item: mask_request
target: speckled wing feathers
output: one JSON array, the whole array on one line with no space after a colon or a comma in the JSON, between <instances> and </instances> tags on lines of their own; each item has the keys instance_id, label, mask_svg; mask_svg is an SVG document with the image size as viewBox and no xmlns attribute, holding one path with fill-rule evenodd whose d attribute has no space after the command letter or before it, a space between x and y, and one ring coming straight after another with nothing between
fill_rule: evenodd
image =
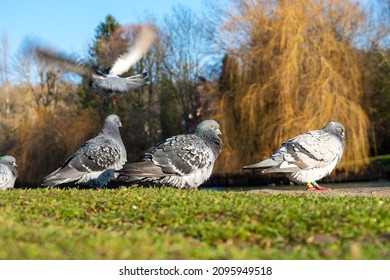
<instances>
[{"instance_id":1,"label":"speckled wing feathers","mask_svg":"<svg viewBox=\"0 0 390 280\"><path fill-rule=\"evenodd\" d=\"M93 139L95 141L87 141L82 147L80 152L86 157L81 159L85 165L89 168L94 171L100 171L104 170L108 168L112 168L120 159L120 149L119 145L114 142L113 140L105 138L101 136L97 136L97 137Z\"/></svg>"},{"instance_id":2,"label":"speckled wing feathers","mask_svg":"<svg viewBox=\"0 0 390 280\"><path fill-rule=\"evenodd\" d=\"M105 186L115 176L114 171L122 168L127 159L126 150L120 137L119 128L121 124L117 115L113 114L107 117L99 134L86 142L58 169L44 178L42 185L47 186L51 186L74 182L86 184L92 186Z\"/></svg>"},{"instance_id":3,"label":"speckled wing feathers","mask_svg":"<svg viewBox=\"0 0 390 280\"><path fill-rule=\"evenodd\" d=\"M122 165L117 165L120 158L120 146L110 139L107 139L100 135L84 143L76 153L71 157L57 170L47 176L43 181L44 185L55 184L59 184L74 181L86 174L94 172L102 172L109 168L121 168Z\"/></svg>"},{"instance_id":4,"label":"speckled wing feathers","mask_svg":"<svg viewBox=\"0 0 390 280\"><path fill-rule=\"evenodd\" d=\"M5 189L9 184L11 179L10 178L9 173L10 173L5 165L1 164L0 167L0 189Z\"/></svg>"},{"instance_id":5,"label":"speckled wing feathers","mask_svg":"<svg viewBox=\"0 0 390 280\"><path fill-rule=\"evenodd\" d=\"M166 141L158 145L147 153L145 157L152 160L156 165L160 166L163 171L168 174L173 174L184 175L192 173L210 164L213 157L211 150L206 145L198 136L189 134L187 135L181 135L170 138Z\"/></svg>"},{"instance_id":6,"label":"speckled wing feathers","mask_svg":"<svg viewBox=\"0 0 390 280\"><path fill-rule=\"evenodd\" d=\"M342 157L344 147L345 131L341 123L333 122L329 122L326 126L319 130L314 130L293 138L283 143L269 158L255 164L244 166L243 169L256 169L261 168L263 173L284 173L291 180L299 184L307 184L309 188L321 190L327 189L318 185L316 181L321 179L330 174L340 161Z\"/></svg>"},{"instance_id":7,"label":"speckled wing feathers","mask_svg":"<svg viewBox=\"0 0 390 280\"><path fill-rule=\"evenodd\" d=\"M184 134L172 137L152 148L145 154L144 161L136 163L128 163L122 169L117 172L118 176L117 180L122 182L131 183L138 185L149 185L168 186L180 188L196 188L208 180L212 173L215 162L221 152L222 144L222 140L217 136L222 133L219 129L219 124L213 120L206 120L198 124L193 134Z\"/></svg>"},{"instance_id":8,"label":"speckled wing feathers","mask_svg":"<svg viewBox=\"0 0 390 280\"><path fill-rule=\"evenodd\" d=\"M312 131L289 140L281 146L286 148L282 151L283 159L288 162L297 165L301 169L320 167L323 167L327 165L335 158L339 155L342 148L341 142L335 137L321 130L315 130L317 131ZM278 153L279 149L274 153Z\"/></svg>"},{"instance_id":9,"label":"speckled wing feathers","mask_svg":"<svg viewBox=\"0 0 390 280\"><path fill-rule=\"evenodd\" d=\"M4 190L6 189L13 188L16 180L18 176L18 173L14 165L12 165L8 163L2 163L4 164L0 164L0 190Z\"/></svg>"}]
</instances>

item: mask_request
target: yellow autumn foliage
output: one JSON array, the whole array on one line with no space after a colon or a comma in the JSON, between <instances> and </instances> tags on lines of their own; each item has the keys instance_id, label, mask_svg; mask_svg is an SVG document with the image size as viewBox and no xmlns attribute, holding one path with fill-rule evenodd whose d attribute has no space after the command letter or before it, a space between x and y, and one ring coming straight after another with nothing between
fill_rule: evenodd
<instances>
[{"instance_id":1,"label":"yellow autumn foliage","mask_svg":"<svg viewBox=\"0 0 390 280\"><path fill-rule=\"evenodd\" d=\"M217 163L217 170L221 172L239 172L243 165L257 162L266 158L284 141L310 130L320 129L330 121L342 122L346 129L346 138L343 159L337 167L349 172L358 173L367 165L369 153L369 136L371 132L370 122L362 106L362 72L358 54L354 41L364 27L365 18L355 1L338 1L334 0L314 1L298 0L294 1L284 0L276 1L240 0L224 25L224 30L229 46L223 72L228 84L219 105L218 118L222 125L222 131L225 132L223 153Z\"/></svg>"}]
</instances>

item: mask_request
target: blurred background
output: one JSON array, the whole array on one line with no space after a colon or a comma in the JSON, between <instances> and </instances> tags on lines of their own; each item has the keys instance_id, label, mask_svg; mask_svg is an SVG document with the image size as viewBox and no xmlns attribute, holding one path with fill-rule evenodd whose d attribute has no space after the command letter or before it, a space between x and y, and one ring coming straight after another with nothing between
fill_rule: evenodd
<instances>
[{"instance_id":1,"label":"blurred background","mask_svg":"<svg viewBox=\"0 0 390 280\"><path fill-rule=\"evenodd\" d=\"M212 184L247 184L267 179L255 173L242 171L242 166L259 161L267 157L284 141L310 130L320 129L330 121L340 121L346 129L346 139L343 159L328 180L359 180L389 178L390 170L390 2L386 0L359 1L355 0L268 0L162 1L143 1L135 4L131 1L3 1L0 13L0 155L10 154L16 157L19 171L18 186L37 185L43 177L58 168L83 142L97 134L105 117L114 112L122 118L121 134L128 153L128 161L140 160L148 148L173 135L190 132L202 119L216 119L222 126L224 149L215 166ZM98 95L89 92L88 82L77 76L40 63L26 50L31 40L44 41L60 50L109 67L118 56L129 48L140 24L153 24L158 32L158 37L149 53L134 66L126 75L148 72L150 83L143 90L119 97L117 104L101 101Z\"/></svg>"}]
</instances>

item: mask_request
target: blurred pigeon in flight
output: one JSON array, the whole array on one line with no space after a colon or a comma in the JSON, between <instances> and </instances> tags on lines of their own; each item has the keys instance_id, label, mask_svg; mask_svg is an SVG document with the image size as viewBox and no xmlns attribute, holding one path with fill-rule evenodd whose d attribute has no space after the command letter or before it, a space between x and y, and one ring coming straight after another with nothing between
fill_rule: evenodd
<instances>
[{"instance_id":1,"label":"blurred pigeon in flight","mask_svg":"<svg viewBox=\"0 0 390 280\"><path fill-rule=\"evenodd\" d=\"M169 186L188 189L193 187L196 188L208 179L212 173L214 164L220 153L222 148L222 140L218 137L221 133L218 123L212 120L206 120L197 125L194 134L185 134L171 137L151 149L146 153L143 161L136 163L127 163L119 173L117 181L126 182L143 185L147 184L151 185L155 184L160 186L164 185Z\"/></svg>"},{"instance_id":2,"label":"blurred pigeon in flight","mask_svg":"<svg viewBox=\"0 0 390 280\"><path fill-rule=\"evenodd\" d=\"M121 169L127 160L127 154L120 135L119 129L122 125L117 115L112 114L107 117L100 132L96 137L91 139L86 142L58 169L44 178L42 186L54 186L73 182L85 184L91 186L103 187L112 179L115 177L114 171Z\"/></svg>"},{"instance_id":3,"label":"blurred pigeon in flight","mask_svg":"<svg viewBox=\"0 0 390 280\"><path fill-rule=\"evenodd\" d=\"M155 31L150 25L143 25L131 49L117 58L117 59L111 67L107 69L103 69L98 66L91 63L85 63L81 62L76 59L55 51L37 46L33 47L36 56L40 59L61 68L78 74L82 76L90 78L90 87L92 92L95 92L104 98L113 97L141 88L147 84L146 73L136 75L128 77L120 77L120 75L128 71L133 64L134 64L144 56L150 48L155 38Z\"/></svg>"},{"instance_id":4,"label":"blurred pigeon in flight","mask_svg":"<svg viewBox=\"0 0 390 280\"><path fill-rule=\"evenodd\" d=\"M309 190L327 190L328 188L321 187L316 182L329 174L341 160L343 152L345 135L344 128L342 124L335 122L331 122L321 129L308 132L291 139L285 142L267 159L256 164L244 166L243 169L253 169L264 168L263 173L285 173L290 180L300 184L306 184Z\"/></svg>"},{"instance_id":5,"label":"blurred pigeon in flight","mask_svg":"<svg viewBox=\"0 0 390 280\"><path fill-rule=\"evenodd\" d=\"M15 182L18 175L18 173L16 169L16 159L12 156L11 156L5 155L7 156L0 157L0 188L1 190L5 190L9 188L13 188Z\"/></svg>"}]
</instances>

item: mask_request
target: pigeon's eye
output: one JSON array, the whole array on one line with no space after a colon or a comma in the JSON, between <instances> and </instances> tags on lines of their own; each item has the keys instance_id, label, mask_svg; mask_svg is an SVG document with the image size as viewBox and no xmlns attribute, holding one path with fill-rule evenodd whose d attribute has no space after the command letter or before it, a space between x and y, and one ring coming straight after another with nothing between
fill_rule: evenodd
<instances>
[{"instance_id":1,"label":"pigeon's eye","mask_svg":"<svg viewBox=\"0 0 390 280\"><path fill-rule=\"evenodd\" d=\"M115 118L114 122L115 121L117 123L121 122L120 121L120 119L119 118Z\"/></svg>"},{"instance_id":2,"label":"pigeon's eye","mask_svg":"<svg viewBox=\"0 0 390 280\"><path fill-rule=\"evenodd\" d=\"M216 128L215 127L212 123L209 127L212 129Z\"/></svg>"}]
</instances>

